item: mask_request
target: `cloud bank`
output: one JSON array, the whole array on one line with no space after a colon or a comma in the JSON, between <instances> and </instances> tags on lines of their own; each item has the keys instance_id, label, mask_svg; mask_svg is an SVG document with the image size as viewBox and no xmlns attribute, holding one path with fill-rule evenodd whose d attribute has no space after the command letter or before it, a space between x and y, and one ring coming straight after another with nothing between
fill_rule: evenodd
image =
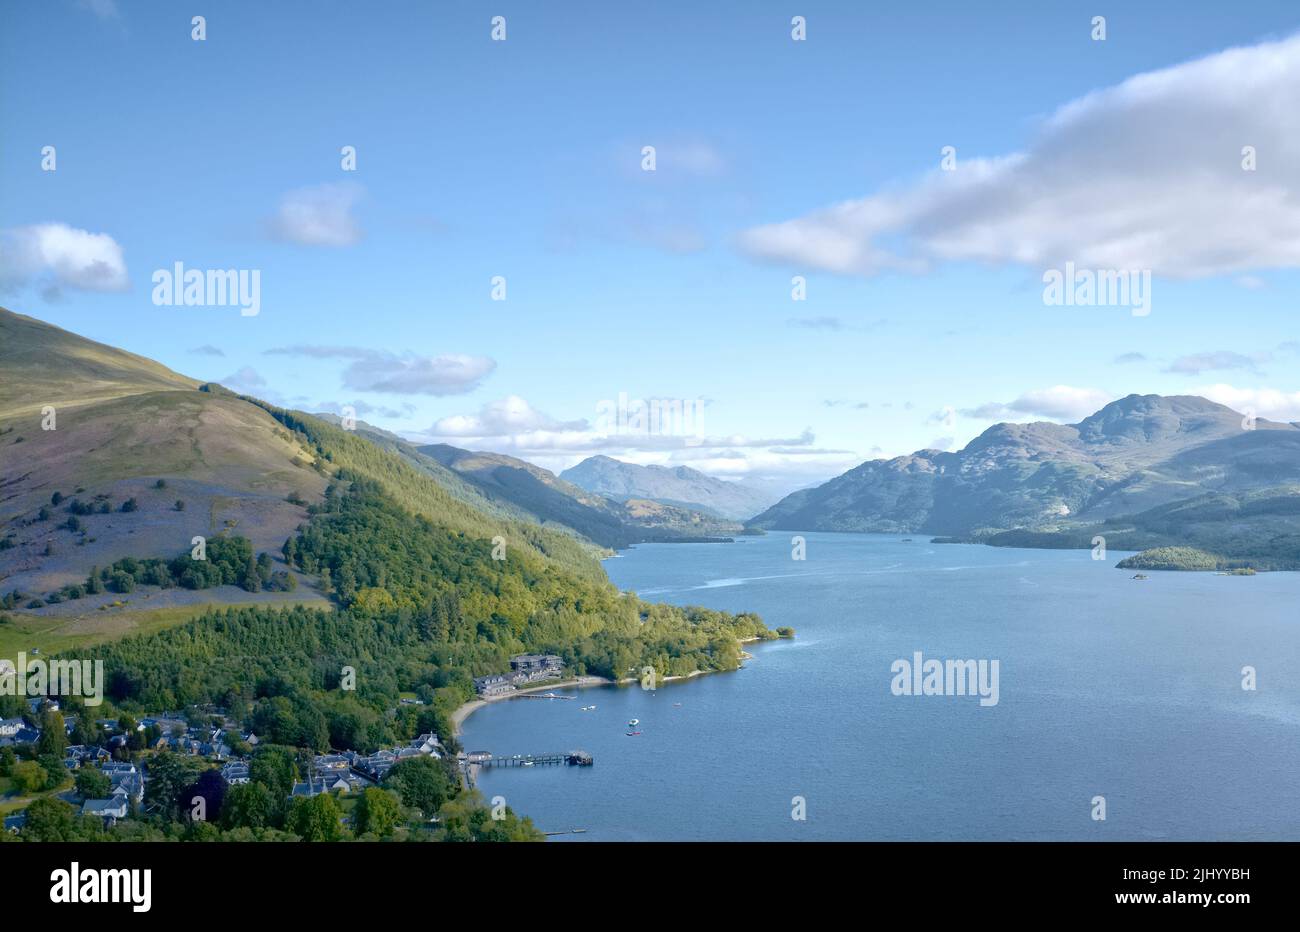
<instances>
[{"instance_id":1,"label":"cloud bank","mask_svg":"<svg viewBox=\"0 0 1300 932\"><path fill-rule=\"evenodd\" d=\"M890 270L920 272L944 261L977 261L1052 269L1069 260L1089 269L1146 269L1169 277L1194 278L1263 269L1300 267L1300 68L1300 35L1283 40L1228 50L1169 68L1142 74L1060 106L1023 151L992 158L959 158L955 172L937 169L918 182L847 201L789 220L748 229L739 238L740 249L756 259L847 274L870 275ZM1255 171L1243 170L1243 147L1254 149Z\"/></svg>"}]
</instances>

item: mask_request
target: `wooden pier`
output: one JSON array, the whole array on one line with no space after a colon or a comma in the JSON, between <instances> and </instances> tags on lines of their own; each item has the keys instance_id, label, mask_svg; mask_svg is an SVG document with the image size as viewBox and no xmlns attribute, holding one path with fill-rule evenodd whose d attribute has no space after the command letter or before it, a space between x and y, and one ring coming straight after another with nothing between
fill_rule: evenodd
<instances>
[{"instance_id":1,"label":"wooden pier","mask_svg":"<svg viewBox=\"0 0 1300 932\"><path fill-rule=\"evenodd\" d=\"M484 768L499 767L516 767L546 765L593 766L593 756L586 751L576 751L531 755L518 755L511 757L503 757L499 756L489 757L479 754L471 755L470 763Z\"/></svg>"}]
</instances>

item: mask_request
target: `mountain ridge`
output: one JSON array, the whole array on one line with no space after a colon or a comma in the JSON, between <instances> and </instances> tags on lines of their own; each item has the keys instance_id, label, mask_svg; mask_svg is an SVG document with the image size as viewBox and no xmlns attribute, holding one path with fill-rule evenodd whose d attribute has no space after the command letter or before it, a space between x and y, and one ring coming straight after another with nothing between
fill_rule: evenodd
<instances>
[{"instance_id":1,"label":"mountain ridge","mask_svg":"<svg viewBox=\"0 0 1300 932\"><path fill-rule=\"evenodd\" d=\"M605 455L594 455L561 472L559 478L593 493L618 501L633 499L646 499L681 508L705 510L726 519L742 521L757 514L773 502L773 497L739 483L715 478L685 465L672 467L656 465L645 466L624 462Z\"/></svg>"},{"instance_id":2,"label":"mountain ridge","mask_svg":"<svg viewBox=\"0 0 1300 932\"><path fill-rule=\"evenodd\" d=\"M1197 396L1130 395L1102 407L1074 425L1045 422L993 424L958 452L922 451L892 459L867 461L815 488L797 491L746 523L756 529L902 532L977 537L1008 530L1046 529L1108 520L1214 492L1246 492L1300 482L1300 428L1293 424L1248 418L1226 406Z\"/></svg>"}]
</instances>

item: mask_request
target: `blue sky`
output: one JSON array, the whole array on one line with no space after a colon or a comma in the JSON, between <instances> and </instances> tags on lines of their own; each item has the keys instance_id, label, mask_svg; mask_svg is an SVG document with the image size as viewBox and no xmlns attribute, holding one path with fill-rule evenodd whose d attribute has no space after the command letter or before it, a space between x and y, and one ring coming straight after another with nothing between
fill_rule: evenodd
<instances>
[{"instance_id":1,"label":"blue sky","mask_svg":"<svg viewBox=\"0 0 1300 932\"><path fill-rule=\"evenodd\" d=\"M902 12L856 3L309 3L13 2L0 7L0 292L3 305L279 403L314 411L353 405L362 419L410 436L514 453L558 470L594 452L794 485L827 478L867 458L963 444L998 419L1074 419L1127 392L1203 393L1266 417L1300 419L1295 296L1300 255L1300 118L1278 103L1300 99L1300 19L1294 3L1012 3L939 2ZM1042 274L1069 261L1086 268L1151 270L1151 310L1045 305ZM156 306L151 276L174 267L259 271L261 308ZM707 400L701 436L611 435L598 424L598 405L624 393L631 399ZM807 41L791 40L793 14L807 18ZM942 147L956 147L956 172L941 171ZM341 147L356 147L356 171L341 170ZM806 277L807 300L790 300L794 275ZM1258 147L1257 169L1242 171L1244 145ZM494 15L506 17L506 41L491 41ZM42 171L42 147L55 146L57 170ZM192 39L192 15L206 16L206 40ZM491 300L492 277L505 276L506 301ZM641 170L645 145L656 147L656 171ZM1095 15L1106 15L1106 40L1091 38Z\"/></svg>"}]
</instances>

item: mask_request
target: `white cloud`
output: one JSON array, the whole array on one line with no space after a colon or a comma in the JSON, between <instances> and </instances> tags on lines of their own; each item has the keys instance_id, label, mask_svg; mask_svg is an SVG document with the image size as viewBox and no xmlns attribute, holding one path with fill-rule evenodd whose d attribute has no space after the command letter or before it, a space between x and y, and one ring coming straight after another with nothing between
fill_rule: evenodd
<instances>
[{"instance_id":1,"label":"white cloud","mask_svg":"<svg viewBox=\"0 0 1300 932\"><path fill-rule=\"evenodd\" d=\"M1224 382L1197 388L1192 393L1222 404L1242 413L1251 413L1260 418L1285 422L1300 421L1300 391L1290 393L1272 388L1240 388Z\"/></svg>"},{"instance_id":2,"label":"white cloud","mask_svg":"<svg viewBox=\"0 0 1300 932\"><path fill-rule=\"evenodd\" d=\"M588 425L585 421L559 422L531 406L527 400L517 395L510 395L502 399L484 404L477 415L454 415L440 419L430 430L430 434L443 438L474 438L503 437L537 431L556 432L569 432L584 431Z\"/></svg>"},{"instance_id":3,"label":"white cloud","mask_svg":"<svg viewBox=\"0 0 1300 932\"><path fill-rule=\"evenodd\" d=\"M835 205L800 218L750 229L740 236L739 247L756 258L850 274L872 274L887 270L921 271L940 261L972 260L1049 268L1071 261L1085 268L1146 269L1171 277L1195 277L1300 266L1300 67L1300 35L1285 40L1232 49L1159 71L1142 74L1058 108L1024 151L995 158L959 158L956 172L936 170L918 182ZM1256 171L1242 170L1242 147L1255 147Z\"/></svg>"},{"instance_id":4,"label":"white cloud","mask_svg":"<svg viewBox=\"0 0 1300 932\"><path fill-rule=\"evenodd\" d=\"M445 354L429 357L408 352L401 354L361 348L298 345L265 350L266 355L288 355L322 359L339 358L352 360L341 375L344 387L360 391L441 396L463 394L474 390L497 366L490 357L464 354Z\"/></svg>"},{"instance_id":5,"label":"white cloud","mask_svg":"<svg viewBox=\"0 0 1300 932\"><path fill-rule=\"evenodd\" d=\"M397 356L390 354L378 354L354 362L343 372L344 387L365 391L386 392L398 394L424 394L438 396L467 393L478 387L479 382L495 369L495 362L487 357L462 354L445 354L433 357L425 357L408 354Z\"/></svg>"},{"instance_id":6,"label":"white cloud","mask_svg":"<svg viewBox=\"0 0 1300 932\"><path fill-rule=\"evenodd\" d=\"M301 188L289 192L282 197L277 212L270 222L272 234L277 238L303 245L315 246L342 247L353 245L361 240L362 232L353 210L365 192L359 184L348 182Z\"/></svg>"},{"instance_id":7,"label":"white cloud","mask_svg":"<svg viewBox=\"0 0 1300 932\"><path fill-rule=\"evenodd\" d=\"M1057 385L1049 388L1026 392L1011 402L986 404L959 412L964 416L984 420L1010 420L1029 416L1071 421L1076 421L1089 416L1114 399L1110 393L1097 389L1072 387L1067 385Z\"/></svg>"},{"instance_id":8,"label":"white cloud","mask_svg":"<svg viewBox=\"0 0 1300 932\"><path fill-rule=\"evenodd\" d=\"M46 223L0 230L0 284L12 289L33 285L40 286L51 299L63 288L107 292L127 290L130 284L121 246L108 234L91 232L61 223Z\"/></svg>"}]
</instances>

